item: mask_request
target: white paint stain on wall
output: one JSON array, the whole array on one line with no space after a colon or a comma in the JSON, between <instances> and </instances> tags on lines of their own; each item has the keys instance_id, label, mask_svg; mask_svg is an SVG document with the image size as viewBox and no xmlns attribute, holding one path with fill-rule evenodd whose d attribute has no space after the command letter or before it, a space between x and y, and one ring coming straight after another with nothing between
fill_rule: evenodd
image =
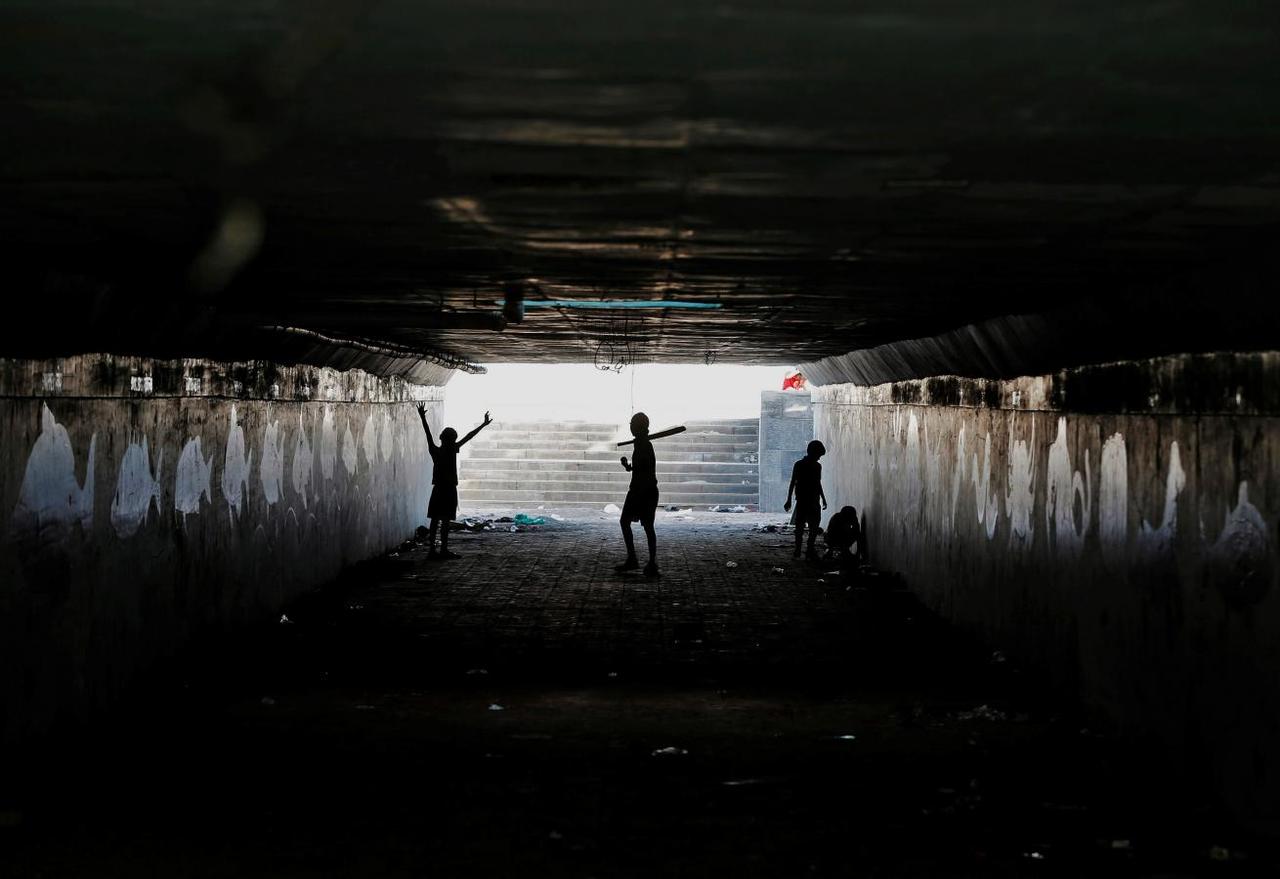
<instances>
[{"instance_id":1,"label":"white paint stain on wall","mask_svg":"<svg viewBox=\"0 0 1280 879\"><path fill-rule=\"evenodd\" d=\"M284 462L284 440L277 420L269 423L265 426L263 434L263 449L260 466L260 478L266 501L271 506L279 501L283 492Z\"/></svg>"},{"instance_id":2,"label":"white paint stain on wall","mask_svg":"<svg viewBox=\"0 0 1280 879\"><path fill-rule=\"evenodd\" d=\"M1226 514L1223 530L1209 551L1211 555L1229 577L1232 592L1238 595L1255 591L1260 595L1269 585L1269 539L1267 523L1261 512L1249 499L1249 483L1245 481L1239 484L1236 507Z\"/></svg>"},{"instance_id":3,"label":"white paint stain on wall","mask_svg":"<svg viewBox=\"0 0 1280 879\"><path fill-rule=\"evenodd\" d=\"M357 446L349 419L343 436L341 453L343 465L349 476L356 474L358 458Z\"/></svg>"},{"instance_id":4,"label":"white paint stain on wall","mask_svg":"<svg viewBox=\"0 0 1280 879\"><path fill-rule=\"evenodd\" d=\"M319 448L321 471L324 480L331 480L335 474L338 446L338 439L332 407L326 406L324 410L320 431L321 436Z\"/></svg>"},{"instance_id":5,"label":"white paint stain on wall","mask_svg":"<svg viewBox=\"0 0 1280 879\"><path fill-rule=\"evenodd\" d=\"M958 507L965 469L966 457L966 428L962 426L958 434L956 442L956 453L952 472L950 516L947 530L954 535L956 514Z\"/></svg>"},{"instance_id":6,"label":"white paint stain on wall","mask_svg":"<svg viewBox=\"0 0 1280 879\"><path fill-rule=\"evenodd\" d=\"M1005 510L1011 526L1011 541L1016 538L1029 545L1033 536L1032 519L1034 503L1036 464L1033 452L1035 445L1035 421L1033 420L1030 440L1014 440L1015 421L1011 419L1009 431L1009 466Z\"/></svg>"},{"instance_id":7,"label":"white paint stain on wall","mask_svg":"<svg viewBox=\"0 0 1280 879\"><path fill-rule=\"evenodd\" d=\"M991 436L988 432L984 437L982 463L979 467L977 452L974 452L972 466L972 480L974 485L977 520L979 524L985 524L985 530L988 540L993 539L999 522L999 498L991 488L992 467L991 460Z\"/></svg>"},{"instance_id":8,"label":"white paint stain on wall","mask_svg":"<svg viewBox=\"0 0 1280 879\"><path fill-rule=\"evenodd\" d=\"M1084 460L1085 469L1083 478L1079 470L1074 470L1069 449L1066 417L1059 417L1056 437L1049 449L1046 473L1045 525L1051 542L1058 550L1071 555L1078 555L1083 548L1084 538L1092 521L1092 492L1089 456L1086 448Z\"/></svg>"},{"instance_id":9,"label":"white paint stain on wall","mask_svg":"<svg viewBox=\"0 0 1280 879\"><path fill-rule=\"evenodd\" d=\"M246 447L244 431L238 423L236 407L232 405L222 477L222 491L233 515L238 515L247 496L252 463L252 450Z\"/></svg>"},{"instance_id":10,"label":"white paint stain on wall","mask_svg":"<svg viewBox=\"0 0 1280 879\"><path fill-rule=\"evenodd\" d=\"M903 503L899 506L902 511L902 524L908 529L918 528L923 487L922 474L923 459L919 433L919 423L915 413L911 411L906 424L905 449L903 469L899 482L902 492Z\"/></svg>"},{"instance_id":11,"label":"white paint stain on wall","mask_svg":"<svg viewBox=\"0 0 1280 879\"><path fill-rule=\"evenodd\" d=\"M1128 534L1128 477L1126 444L1122 434L1116 432L1104 442L1100 461L1099 514L1099 538L1104 559L1111 563L1122 561L1127 548Z\"/></svg>"},{"instance_id":12,"label":"white paint stain on wall","mask_svg":"<svg viewBox=\"0 0 1280 879\"><path fill-rule=\"evenodd\" d=\"M308 506L307 491L312 479L314 460L311 442L305 427L302 414L300 412L292 466L292 481L294 489L300 497L304 509Z\"/></svg>"},{"instance_id":13,"label":"white paint stain on wall","mask_svg":"<svg viewBox=\"0 0 1280 879\"><path fill-rule=\"evenodd\" d=\"M174 509L185 516L199 512L201 496L211 503L212 499L211 489L212 455L206 461L203 457L200 437L188 439L181 453L176 467L174 495Z\"/></svg>"},{"instance_id":14,"label":"white paint stain on wall","mask_svg":"<svg viewBox=\"0 0 1280 879\"><path fill-rule=\"evenodd\" d=\"M1142 522L1138 536L1140 549L1149 554L1165 554L1171 551L1177 527L1178 499L1185 486L1186 478L1181 464L1178 442L1171 442L1164 504L1162 513L1161 524L1154 528L1146 519Z\"/></svg>"},{"instance_id":15,"label":"white paint stain on wall","mask_svg":"<svg viewBox=\"0 0 1280 879\"><path fill-rule=\"evenodd\" d=\"M384 408L380 433L380 451L383 462L391 462L394 449L394 426L390 415Z\"/></svg>"},{"instance_id":16,"label":"white paint stain on wall","mask_svg":"<svg viewBox=\"0 0 1280 879\"><path fill-rule=\"evenodd\" d=\"M77 522L86 532L91 528L93 519L96 433L90 439L84 486L77 482L75 472L75 457L66 428L57 422L47 404L41 407L41 432L29 453L18 499L10 524L10 535L25 539L34 539L40 544L54 543L64 539L69 528Z\"/></svg>"},{"instance_id":17,"label":"white paint stain on wall","mask_svg":"<svg viewBox=\"0 0 1280 879\"><path fill-rule=\"evenodd\" d=\"M374 414L371 407L363 428L361 443L363 453L366 464L371 470L376 464L376 457L378 449L377 432L377 426Z\"/></svg>"},{"instance_id":18,"label":"white paint stain on wall","mask_svg":"<svg viewBox=\"0 0 1280 879\"><path fill-rule=\"evenodd\" d=\"M161 500L160 479L163 461L163 448L158 456L153 474L147 439L144 435L141 444L131 442L124 453L119 470L116 490L111 507L111 521L119 538L126 538L134 535L146 519L154 502L158 512Z\"/></svg>"}]
</instances>

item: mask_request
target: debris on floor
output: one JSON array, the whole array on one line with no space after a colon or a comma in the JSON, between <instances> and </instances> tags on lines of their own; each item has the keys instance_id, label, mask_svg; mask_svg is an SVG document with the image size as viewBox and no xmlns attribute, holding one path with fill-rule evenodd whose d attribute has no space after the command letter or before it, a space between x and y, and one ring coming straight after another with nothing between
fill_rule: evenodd
<instances>
[{"instance_id":1,"label":"debris on floor","mask_svg":"<svg viewBox=\"0 0 1280 879\"><path fill-rule=\"evenodd\" d=\"M728 561L725 565L726 568L733 569L738 567L737 562L733 561Z\"/></svg>"},{"instance_id":2,"label":"debris on floor","mask_svg":"<svg viewBox=\"0 0 1280 879\"><path fill-rule=\"evenodd\" d=\"M692 511L693 507L675 504L669 504L664 507L667 512L679 512Z\"/></svg>"},{"instance_id":3,"label":"debris on floor","mask_svg":"<svg viewBox=\"0 0 1280 879\"><path fill-rule=\"evenodd\" d=\"M657 749L652 752L652 756L658 757L665 756L679 756L688 755L688 750L673 746L668 746Z\"/></svg>"},{"instance_id":4,"label":"debris on floor","mask_svg":"<svg viewBox=\"0 0 1280 879\"><path fill-rule=\"evenodd\" d=\"M501 711L506 710L504 706L500 704L496 703L491 703L488 707L488 711Z\"/></svg>"},{"instance_id":5,"label":"debris on floor","mask_svg":"<svg viewBox=\"0 0 1280 879\"><path fill-rule=\"evenodd\" d=\"M532 516L522 513L517 513L514 518L514 522L519 525L533 526L544 525L546 521L545 517L539 516Z\"/></svg>"},{"instance_id":6,"label":"debris on floor","mask_svg":"<svg viewBox=\"0 0 1280 879\"><path fill-rule=\"evenodd\" d=\"M969 711L963 711L956 713L955 718L958 721L967 721L982 720L996 722L1008 721L1009 717L1005 712L993 708L987 704L983 704Z\"/></svg>"},{"instance_id":7,"label":"debris on floor","mask_svg":"<svg viewBox=\"0 0 1280 879\"><path fill-rule=\"evenodd\" d=\"M772 568L772 572L775 574L785 574L785 568L778 566Z\"/></svg>"},{"instance_id":8,"label":"debris on floor","mask_svg":"<svg viewBox=\"0 0 1280 879\"><path fill-rule=\"evenodd\" d=\"M741 513L749 512L748 508L744 505L732 505L718 504L710 507L709 510L712 512Z\"/></svg>"},{"instance_id":9,"label":"debris on floor","mask_svg":"<svg viewBox=\"0 0 1280 879\"><path fill-rule=\"evenodd\" d=\"M603 513L614 515L621 513L621 509L616 504L610 503L603 508Z\"/></svg>"}]
</instances>

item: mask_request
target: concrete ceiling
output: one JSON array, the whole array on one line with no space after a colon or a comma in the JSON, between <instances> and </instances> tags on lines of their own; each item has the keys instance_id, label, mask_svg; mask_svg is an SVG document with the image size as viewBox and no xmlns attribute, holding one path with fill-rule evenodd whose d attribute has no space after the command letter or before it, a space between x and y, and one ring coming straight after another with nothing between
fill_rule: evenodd
<instances>
[{"instance_id":1,"label":"concrete ceiling","mask_svg":"<svg viewBox=\"0 0 1280 879\"><path fill-rule=\"evenodd\" d=\"M1280 21L1268 2L942 2L623 2L604 0L308 2L283 0L9 0L0 10L0 92L5 136L0 159L0 229L8 270L42 320L8 328L1 341L9 352L109 347L269 356L280 325L394 351L430 349L480 361L636 359L794 363L936 333L986 319L1122 298L1203 297L1214 282L1269 302L1280 209ZM666 299L718 304L717 310L589 310L535 307L545 300ZM523 322L494 329L506 289L521 289L529 304Z\"/></svg>"}]
</instances>

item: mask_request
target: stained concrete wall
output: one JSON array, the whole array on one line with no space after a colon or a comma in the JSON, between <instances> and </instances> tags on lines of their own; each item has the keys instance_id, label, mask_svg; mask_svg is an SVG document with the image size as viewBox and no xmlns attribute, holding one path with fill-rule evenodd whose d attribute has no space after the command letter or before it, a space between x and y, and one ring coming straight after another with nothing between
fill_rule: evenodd
<instances>
[{"instance_id":1,"label":"stained concrete wall","mask_svg":"<svg viewBox=\"0 0 1280 879\"><path fill-rule=\"evenodd\" d=\"M413 400L426 400L437 430L444 389L322 368L153 360L94 355L50 361L0 361L0 536L0 729L8 739L44 730L60 719L77 717L113 699L141 668L178 648L199 630L273 617L288 598L333 576L346 564L372 556L406 539L423 520L430 488L430 461Z\"/></svg>"},{"instance_id":2,"label":"stained concrete wall","mask_svg":"<svg viewBox=\"0 0 1280 879\"><path fill-rule=\"evenodd\" d=\"M805 455L807 445L814 437L814 419L811 397L808 392L791 390L787 391L762 391L759 434L760 512L782 512L794 462Z\"/></svg>"},{"instance_id":3,"label":"stained concrete wall","mask_svg":"<svg viewBox=\"0 0 1280 879\"><path fill-rule=\"evenodd\" d=\"M1125 732L1157 735L1175 755L1200 771L1240 813L1256 819L1280 819L1280 596L1276 547L1280 499L1280 354L1161 358L1007 381L939 379L865 387L830 385L815 389L816 433L830 448L825 471L832 506L852 503L866 512L872 558L877 565L899 571L928 605L1076 693Z\"/></svg>"}]
</instances>

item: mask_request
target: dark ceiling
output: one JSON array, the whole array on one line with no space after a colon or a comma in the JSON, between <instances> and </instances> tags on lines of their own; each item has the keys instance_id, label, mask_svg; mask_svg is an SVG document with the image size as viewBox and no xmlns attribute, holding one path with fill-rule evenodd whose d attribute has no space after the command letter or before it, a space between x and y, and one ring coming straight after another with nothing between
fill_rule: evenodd
<instances>
[{"instance_id":1,"label":"dark ceiling","mask_svg":"<svg viewBox=\"0 0 1280 879\"><path fill-rule=\"evenodd\" d=\"M0 233L9 274L42 320L9 326L1 340L11 353L83 348L267 355L278 325L402 351L428 348L480 361L636 359L798 362L947 330L997 316L1065 308L1075 301L1181 302L1236 294L1242 314L1270 299L1280 205L1280 18L1271 2L1005 2L619 2L615 0L309 2L282 0L8 0L0 10L0 81L4 134L0 163ZM716 310L594 310L537 306L545 300L658 299L718 304ZM497 314L508 289L527 298L524 320L499 331Z\"/></svg>"}]
</instances>

